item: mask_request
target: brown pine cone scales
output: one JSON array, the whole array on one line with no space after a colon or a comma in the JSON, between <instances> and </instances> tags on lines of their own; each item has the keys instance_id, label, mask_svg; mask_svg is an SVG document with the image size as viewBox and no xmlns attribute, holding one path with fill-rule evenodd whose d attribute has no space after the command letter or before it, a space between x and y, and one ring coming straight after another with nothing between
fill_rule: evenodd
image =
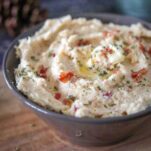
<instances>
[{"instance_id":1,"label":"brown pine cone scales","mask_svg":"<svg viewBox=\"0 0 151 151\"><path fill-rule=\"evenodd\" d=\"M8 33L12 36L15 36L23 32L30 27L44 20L48 17L48 14L47 10L41 8L39 0L0 0L0 28L5 28Z\"/></svg>"}]
</instances>

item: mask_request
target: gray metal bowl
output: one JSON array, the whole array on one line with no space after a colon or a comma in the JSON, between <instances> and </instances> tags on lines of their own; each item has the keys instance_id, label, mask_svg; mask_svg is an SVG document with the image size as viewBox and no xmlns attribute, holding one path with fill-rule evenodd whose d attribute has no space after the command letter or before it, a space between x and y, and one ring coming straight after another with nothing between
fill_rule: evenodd
<instances>
[{"instance_id":1,"label":"gray metal bowl","mask_svg":"<svg viewBox=\"0 0 151 151\"><path fill-rule=\"evenodd\" d=\"M122 117L113 117L100 119L84 118L78 118L70 116L60 114L46 109L31 101L27 97L17 90L15 82L14 73L14 68L16 68L20 61L16 58L14 46L18 44L19 39L32 35L43 25L41 24L21 35L13 41L6 53L3 62L3 73L7 84L10 89L19 97L21 102L22 102L29 107L39 115L39 117L45 121L54 128L59 136L64 139L64 138L74 143L82 145L105 145L114 144L127 138L132 135L136 133L138 129L145 121L151 114L151 109L150 107L143 111L137 113ZM96 18L100 19L104 22L112 22L118 24L131 25L129 24L140 22L146 27L151 29L151 24L148 23L135 18L117 15L109 14L80 14L72 16L77 17Z\"/></svg>"}]
</instances>

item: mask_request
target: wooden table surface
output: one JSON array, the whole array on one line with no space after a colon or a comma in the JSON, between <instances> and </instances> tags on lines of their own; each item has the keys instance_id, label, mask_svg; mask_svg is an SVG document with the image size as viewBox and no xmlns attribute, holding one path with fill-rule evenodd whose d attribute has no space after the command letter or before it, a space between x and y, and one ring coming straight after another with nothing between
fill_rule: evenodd
<instances>
[{"instance_id":1,"label":"wooden table surface","mask_svg":"<svg viewBox=\"0 0 151 151\"><path fill-rule=\"evenodd\" d=\"M2 76L2 74L0 71L0 151L151 151L151 119L148 120L136 135L125 141L121 143L115 145L104 147L81 147L76 145L70 144L71 143L65 141L61 141L49 127L38 117L31 111L27 108L22 105L18 100L10 91L7 87Z\"/></svg>"}]
</instances>

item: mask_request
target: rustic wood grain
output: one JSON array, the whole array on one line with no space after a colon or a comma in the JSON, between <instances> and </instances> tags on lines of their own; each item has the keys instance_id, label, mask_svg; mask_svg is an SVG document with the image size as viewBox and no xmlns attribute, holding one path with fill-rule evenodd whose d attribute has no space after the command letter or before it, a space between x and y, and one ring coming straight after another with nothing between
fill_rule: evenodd
<instances>
[{"instance_id":1,"label":"rustic wood grain","mask_svg":"<svg viewBox=\"0 0 151 151\"><path fill-rule=\"evenodd\" d=\"M0 71L0 151L93 151L147 151L151 151L151 119L148 120L136 135L125 141L121 143L112 146L102 147L80 147L76 145L70 144L69 142L60 140L51 129L50 127L49 127L31 111L27 108L22 105L18 100L10 91L7 87L3 79L2 74Z\"/></svg>"}]
</instances>

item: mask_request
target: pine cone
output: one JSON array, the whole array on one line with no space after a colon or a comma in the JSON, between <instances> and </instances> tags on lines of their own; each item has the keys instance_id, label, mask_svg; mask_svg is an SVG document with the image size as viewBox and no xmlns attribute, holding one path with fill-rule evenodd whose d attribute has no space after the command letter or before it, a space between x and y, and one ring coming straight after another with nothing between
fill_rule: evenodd
<instances>
[{"instance_id":1,"label":"pine cone","mask_svg":"<svg viewBox=\"0 0 151 151\"><path fill-rule=\"evenodd\" d=\"M15 36L25 31L30 27L44 20L48 17L48 13L47 10L43 9L40 8L40 4L39 0L0 0L0 28L5 28L8 33L12 36Z\"/></svg>"}]
</instances>

